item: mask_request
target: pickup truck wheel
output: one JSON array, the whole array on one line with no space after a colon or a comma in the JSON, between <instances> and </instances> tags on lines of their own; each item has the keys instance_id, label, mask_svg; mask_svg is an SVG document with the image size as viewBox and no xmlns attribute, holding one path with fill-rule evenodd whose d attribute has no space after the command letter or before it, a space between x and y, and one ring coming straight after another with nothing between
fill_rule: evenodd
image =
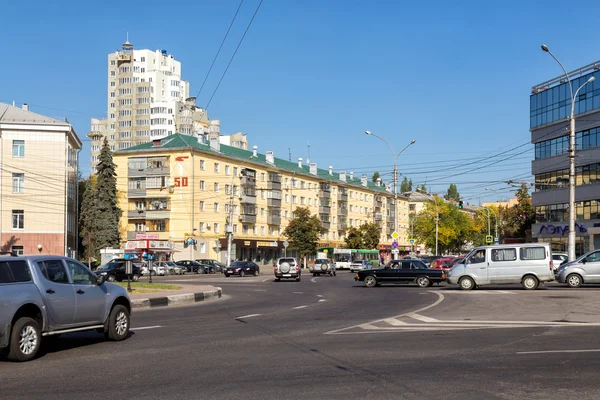
<instances>
[{"instance_id":1,"label":"pickup truck wheel","mask_svg":"<svg viewBox=\"0 0 600 400\"><path fill-rule=\"evenodd\" d=\"M119 341L124 339L128 336L130 325L130 316L128 311L126 307L122 305L118 304L113 307L110 314L108 327L107 338L113 341Z\"/></svg>"},{"instance_id":2,"label":"pickup truck wheel","mask_svg":"<svg viewBox=\"0 0 600 400\"><path fill-rule=\"evenodd\" d=\"M16 321L12 329L11 333L8 357L9 360L18 361L28 361L34 358L40 348L41 336L40 328L37 321L28 317L22 317Z\"/></svg>"},{"instance_id":3,"label":"pickup truck wheel","mask_svg":"<svg viewBox=\"0 0 600 400\"><path fill-rule=\"evenodd\" d=\"M427 287L431 285L431 282L429 278L424 276L422 276L417 278L416 282L419 287L423 288Z\"/></svg>"},{"instance_id":4,"label":"pickup truck wheel","mask_svg":"<svg viewBox=\"0 0 600 400\"><path fill-rule=\"evenodd\" d=\"M113 275L109 275L106 280L109 282L113 282L115 281L115 277Z\"/></svg>"},{"instance_id":5,"label":"pickup truck wheel","mask_svg":"<svg viewBox=\"0 0 600 400\"><path fill-rule=\"evenodd\" d=\"M364 278L364 282L365 286L371 288L376 286L377 284L377 279L373 276L370 275Z\"/></svg>"},{"instance_id":6,"label":"pickup truck wheel","mask_svg":"<svg viewBox=\"0 0 600 400\"><path fill-rule=\"evenodd\" d=\"M534 276L532 275L528 275L523 278L522 283L523 288L527 290L536 290L539 285L539 280Z\"/></svg>"},{"instance_id":7,"label":"pickup truck wheel","mask_svg":"<svg viewBox=\"0 0 600 400\"><path fill-rule=\"evenodd\" d=\"M475 283L473 279L467 276L464 277L459 280L459 285L462 290L470 290L474 289L475 285Z\"/></svg>"}]
</instances>

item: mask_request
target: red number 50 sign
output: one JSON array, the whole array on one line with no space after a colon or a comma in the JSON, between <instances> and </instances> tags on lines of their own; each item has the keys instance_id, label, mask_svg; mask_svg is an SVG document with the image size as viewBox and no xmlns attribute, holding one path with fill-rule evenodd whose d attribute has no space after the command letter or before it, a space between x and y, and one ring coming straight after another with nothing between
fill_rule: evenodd
<instances>
[{"instance_id":1,"label":"red number 50 sign","mask_svg":"<svg viewBox=\"0 0 600 400\"><path fill-rule=\"evenodd\" d=\"M176 187L187 187L188 185L188 177L176 177L178 178L174 178L174 183Z\"/></svg>"}]
</instances>

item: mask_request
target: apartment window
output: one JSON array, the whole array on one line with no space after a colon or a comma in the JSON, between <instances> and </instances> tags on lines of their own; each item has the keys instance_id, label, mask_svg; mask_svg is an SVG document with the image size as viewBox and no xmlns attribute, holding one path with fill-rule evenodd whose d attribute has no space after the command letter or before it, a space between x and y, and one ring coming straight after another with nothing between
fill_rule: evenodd
<instances>
[{"instance_id":1,"label":"apartment window","mask_svg":"<svg viewBox=\"0 0 600 400\"><path fill-rule=\"evenodd\" d=\"M239 168L235 167L233 169L233 175L236 176L238 175L238 169Z\"/></svg>"},{"instance_id":2,"label":"apartment window","mask_svg":"<svg viewBox=\"0 0 600 400\"><path fill-rule=\"evenodd\" d=\"M214 203L214 212L216 213L220 212L220 204L218 203Z\"/></svg>"},{"instance_id":3,"label":"apartment window","mask_svg":"<svg viewBox=\"0 0 600 400\"><path fill-rule=\"evenodd\" d=\"M263 235L264 237L265 233L265 227L263 226L261 226L261 235Z\"/></svg>"},{"instance_id":4,"label":"apartment window","mask_svg":"<svg viewBox=\"0 0 600 400\"><path fill-rule=\"evenodd\" d=\"M248 234L249 229L248 225L243 224L245 225L242 226L242 230L243 234Z\"/></svg>"},{"instance_id":5,"label":"apartment window","mask_svg":"<svg viewBox=\"0 0 600 400\"><path fill-rule=\"evenodd\" d=\"M220 231L220 224L218 223L214 223L214 231L215 233L219 233Z\"/></svg>"},{"instance_id":6,"label":"apartment window","mask_svg":"<svg viewBox=\"0 0 600 400\"><path fill-rule=\"evenodd\" d=\"M145 62L145 57L141 57L140 61L143 62Z\"/></svg>"},{"instance_id":7,"label":"apartment window","mask_svg":"<svg viewBox=\"0 0 600 400\"><path fill-rule=\"evenodd\" d=\"M12 210L12 228L21 230L24 229L24 210Z\"/></svg>"},{"instance_id":8,"label":"apartment window","mask_svg":"<svg viewBox=\"0 0 600 400\"><path fill-rule=\"evenodd\" d=\"M205 232L205 224L204 222L200 222L199 229L200 227L200 232L203 233Z\"/></svg>"},{"instance_id":9,"label":"apartment window","mask_svg":"<svg viewBox=\"0 0 600 400\"><path fill-rule=\"evenodd\" d=\"M230 175L230 167L231 166L227 165L225 167L225 173L226 175Z\"/></svg>"},{"instance_id":10,"label":"apartment window","mask_svg":"<svg viewBox=\"0 0 600 400\"><path fill-rule=\"evenodd\" d=\"M13 193L23 193L24 191L24 174L22 173L13 173L12 175Z\"/></svg>"},{"instance_id":11,"label":"apartment window","mask_svg":"<svg viewBox=\"0 0 600 400\"><path fill-rule=\"evenodd\" d=\"M205 211L205 203L204 201L200 201L199 204L200 211Z\"/></svg>"},{"instance_id":12,"label":"apartment window","mask_svg":"<svg viewBox=\"0 0 600 400\"><path fill-rule=\"evenodd\" d=\"M214 183L214 192L218 192L220 191L220 187L219 183Z\"/></svg>"},{"instance_id":13,"label":"apartment window","mask_svg":"<svg viewBox=\"0 0 600 400\"><path fill-rule=\"evenodd\" d=\"M336 216L333 216L333 221L332 221L334 225L336 222Z\"/></svg>"},{"instance_id":14,"label":"apartment window","mask_svg":"<svg viewBox=\"0 0 600 400\"><path fill-rule=\"evenodd\" d=\"M231 206L229 203L225 203L225 207L224 209L225 213L229 213L230 212Z\"/></svg>"},{"instance_id":15,"label":"apartment window","mask_svg":"<svg viewBox=\"0 0 600 400\"><path fill-rule=\"evenodd\" d=\"M219 163L215 163L214 166L214 172L219 173L220 171L220 165Z\"/></svg>"},{"instance_id":16,"label":"apartment window","mask_svg":"<svg viewBox=\"0 0 600 400\"><path fill-rule=\"evenodd\" d=\"M288 203L289 201L289 196L287 193L285 196L285 202Z\"/></svg>"},{"instance_id":17,"label":"apartment window","mask_svg":"<svg viewBox=\"0 0 600 400\"><path fill-rule=\"evenodd\" d=\"M111 65L115 66L113 65L115 65L115 60L111 60Z\"/></svg>"},{"instance_id":18,"label":"apartment window","mask_svg":"<svg viewBox=\"0 0 600 400\"><path fill-rule=\"evenodd\" d=\"M17 255L24 255L24 246L12 246L11 248L11 252Z\"/></svg>"},{"instance_id":19,"label":"apartment window","mask_svg":"<svg viewBox=\"0 0 600 400\"><path fill-rule=\"evenodd\" d=\"M285 212L285 218L288 219L288 214L289 216L287 209Z\"/></svg>"},{"instance_id":20,"label":"apartment window","mask_svg":"<svg viewBox=\"0 0 600 400\"><path fill-rule=\"evenodd\" d=\"M312 198L309 198L308 201L308 205L311 206L312 206Z\"/></svg>"},{"instance_id":21,"label":"apartment window","mask_svg":"<svg viewBox=\"0 0 600 400\"><path fill-rule=\"evenodd\" d=\"M238 205L234 205L233 208L233 214L237 215L238 213Z\"/></svg>"},{"instance_id":22,"label":"apartment window","mask_svg":"<svg viewBox=\"0 0 600 400\"><path fill-rule=\"evenodd\" d=\"M225 191L226 195L230 195L231 193L231 185L227 184L225 186Z\"/></svg>"},{"instance_id":23,"label":"apartment window","mask_svg":"<svg viewBox=\"0 0 600 400\"><path fill-rule=\"evenodd\" d=\"M349 205L349 211L352 212L353 212L353 205Z\"/></svg>"},{"instance_id":24,"label":"apartment window","mask_svg":"<svg viewBox=\"0 0 600 400\"><path fill-rule=\"evenodd\" d=\"M263 190L261 190L261 199L264 199L262 200L266 199L266 192Z\"/></svg>"},{"instance_id":25,"label":"apartment window","mask_svg":"<svg viewBox=\"0 0 600 400\"><path fill-rule=\"evenodd\" d=\"M205 190L205 181L201 180L200 183L200 190L203 191Z\"/></svg>"},{"instance_id":26,"label":"apartment window","mask_svg":"<svg viewBox=\"0 0 600 400\"><path fill-rule=\"evenodd\" d=\"M253 234L256 235L257 235L258 231L256 226L254 226L253 229Z\"/></svg>"},{"instance_id":27,"label":"apartment window","mask_svg":"<svg viewBox=\"0 0 600 400\"><path fill-rule=\"evenodd\" d=\"M265 209L263 208L261 208L261 217L265 217Z\"/></svg>"},{"instance_id":28,"label":"apartment window","mask_svg":"<svg viewBox=\"0 0 600 400\"><path fill-rule=\"evenodd\" d=\"M239 225L235 224L233 226L233 233L236 234L238 233L238 226Z\"/></svg>"},{"instance_id":29,"label":"apartment window","mask_svg":"<svg viewBox=\"0 0 600 400\"><path fill-rule=\"evenodd\" d=\"M146 188L166 188L168 185L168 177L164 176L151 176L146 178Z\"/></svg>"},{"instance_id":30,"label":"apartment window","mask_svg":"<svg viewBox=\"0 0 600 400\"><path fill-rule=\"evenodd\" d=\"M300 187L301 189L305 189L306 187L306 182L302 181L300 183Z\"/></svg>"},{"instance_id":31,"label":"apartment window","mask_svg":"<svg viewBox=\"0 0 600 400\"><path fill-rule=\"evenodd\" d=\"M25 148L25 144L24 140L13 140L13 157L24 157Z\"/></svg>"}]
</instances>

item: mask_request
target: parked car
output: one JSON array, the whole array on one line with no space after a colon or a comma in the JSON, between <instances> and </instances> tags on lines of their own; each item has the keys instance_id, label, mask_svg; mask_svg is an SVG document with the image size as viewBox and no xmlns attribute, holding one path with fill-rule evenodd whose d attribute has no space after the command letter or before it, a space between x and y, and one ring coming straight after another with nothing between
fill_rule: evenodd
<instances>
[{"instance_id":1,"label":"parked car","mask_svg":"<svg viewBox=\"0 0 600 400\"><path fill-rule=\"evenodd\" d=\"M593 283L600 283L600 250L593 250L581 256L572 262L568 262L558 267L556 275L557 281L561 283L566 283L569 287L576 288L584 284Z\"/></svg>"},{"instance_id":2,"label":"parked car","mask_svg":"<svg viewBox=\"0 0 600 400\"><path fill-rule=\"evenodd\" d=\"M319 276L322 274L328 274L331 276L336 276L336 268L335 263L333 263L328 259L317 259L314 264L309 267L309 271L315 276Z\"/></svg>"},{"instance_id":3,"label":"parked car","mask_svg":"<svg viewBox=\"0 0 600 400\"><path fill-rule=\"evenodd\" d=\"M200 259L196 261L203 265L208 267L209 268L205 268L205 273L220 273L224 271L225 267L225 265L216 260L212 259Z\"/></svg>"},{"instance_id":4,"label":"parked car","mask_svg":"<svg viewBox=\"0 0 600 400\"><path fill-rule=\"evenodd\" d=\"M225 273L225 277L229 277L231 275L238 275L241 277L251 274L255 276L259 276L259 266L253 262L249 261L236 261L231 263L230 267L226 268Z\"/></svg>"},{"instance_id":5,"label":"parked car","mask_svg":"<svg viewBox=\"0 0 600 400\"><path fill-rule=\"evenodd\" d=\"M94 271L97 276L104 276L106 281L111 282L116 281L120 282L128 279L128 275L126 273L126 259L115 259L111 260ZM139 280L140 276L142 276L142 270L143 264L138 260L133 260L132 274L130 279L135 282Z\"/></svg>"},{"instance_id":6,"label":"parked car","mask_svg":"<svg viewBox=\"0 0 600 400\"><path fill-rule=\"evenodd\" d=\"M372 268L372 264L368 261L364 260L354 260L350 265L350 272L356 272L360 270L368 269Z\"/></svg>"},{"instance_id":7,"label":"parked car","mask_svg":"<svg viewBox=\"0 0 600 400\"><path fill-rule=\"evenodd\" d=\"M181 260L174 263L178 266L186 268L186 272L195 273L196 273L200 274L204 272L204 268L203 268L202 264L192 260Z\"/></svg>"},{"instance_id":8,"label":"parked car","mask_svg":"<svg viewBox=\"0 0 600 400\"><path fill-rule=\"evenodd\" d=\"M444 258L439 258L434 260L430 263L429 267L435 269L441 269L447 271L453 267L454 265L454 257L442 257Z\"/></svg>"},{"instance_id":9,"label":"parked car","mask_svg":"<svg viewBox=\"0 0 600 400\"><path fill-rule=\"evenodd\" d=\"M564 264L568 262L568 254L564 253L553 253L552 256L553 260L553 264L555 272L556 273L559 267Z\"/></svg>"},{"instance_id":10,"label":"parked car","mask_svg":"<svg viewBox=\"0 0 600 400\"><path fill-rule=\"evenodd\" d=\"M280 281L280 279L294 279L298 282L302 281L301 280L301 269L296 259L294 258L279 258L275 264L274 269L275 281Z\"/></svg>"},{"instance_id":11,"label":"parked car","mask_svg":"<svg viewBox=\"0 0 600 400\"><path fill-rule=\"evenodd\" d=\"M178 265L174 262L170 261L159 261L153 263L153 268L156 274L161 276L173 274L171 275L181 275L187 273L187 268Z\"/></svg>"},{"instance_id":12,"label":"parked car","mask_svg":"<svg viewBox=\"0 0 600 400\"><path fill-rule=\"evenodd\" d=\"M465 258L466 257L461 256L456 258L453 261L453 265L460 264L458 263L463 263L463 262Z\"/></svg>"},{"instance_id":13,"label":"parked car","mask_svg":"<svg viewBox=\"0 0 600 400\"><path fill-rule=\"evenodd\" d=\"M448 273L448 283L457 284L464 290L471 290L478 286L488 284L521 284L525 290L533 290L537 288L540 282L551 282L555 280L551 248L548 243L533 243L529 244L510 244L491 246L483 246L473 249L463 262L454 266Z\"/></svg>"},{"instance_id":14,"label":"parked car","mask_svg":"<svg viewBox=\"0 0 600 400\"><path fill-rule=\"evenodd\" d=\"M7 348L9 360L28 361L35 357L45 337L68 332L95 330L102 331L107 339L118 341L127 338L129 333L131 304L126 289L120 286L104 282L106 275L97 276L81 263L72 258L49 256L22 256L0 257L0 336L0 350Z\"/></svg>"},{"instance_id":15,"label":"parked car","mask_svg":"<svg viewBox=\"0 0 600 400\"><path fill-rule=\"evenodd\" d=\"M384 267L380 268L369 269L357 272L355 276L355 281L360 281L364 282L365 286L370 288L384 284L393 283L415 283L420 287L427 287L431 286L435 283L443 282L446 278L446 272L443 270L429 268L423 261L415 259L410 260L405 259L401 260L394 260L389 262Z\"/></svg>"}]
</instances>

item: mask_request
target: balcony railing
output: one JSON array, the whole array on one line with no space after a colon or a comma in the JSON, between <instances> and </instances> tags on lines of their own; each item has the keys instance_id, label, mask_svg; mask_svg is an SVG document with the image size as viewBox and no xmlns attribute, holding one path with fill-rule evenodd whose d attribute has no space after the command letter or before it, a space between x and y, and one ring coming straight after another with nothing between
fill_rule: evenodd
<instances>
[{"instance_id":1,"label":"balcony railing","mask_svg":"<svg viewBox=\"0 0 600 400\"><path fill-rule=\"evenodd\" d=\"M141 209L139 210L129 210L127 215L128 219L145 219L146 215L146 210Z\"/></svg>"},{"instance_id":2,"label":"balcony railing","mask_svg":"<svg viewBox=\"0 0 600 400\"><path fill-rule=\"evenodd\" d=\"M330 222L328 221L322 221L322 225L323 229L328 230L330 229Z\"/></svg>"},{"instance_id":3,"label":"balcony railing","mask_svg":"<svg viewBox=\"0 0 600 400\"><path fill-rule=\"evenodd\" d=\"M337 215L340 216L346 216L348 215L348 211L347 208L340 208L338 207L337 211Z\"/></svg>"},{"instance_id":4,"label":"balcony railing","mask_svg":"<svg viewBox=\"0 0 600 400\"><path fill-rule=\"evenodd\" d=\"M240 184L243 186L256 186L256 178L254 177L246 176L242 176L240 180Z\"/></svg>"},{"instance_id":5,"label":"balcony railing","mask_svg":"<svg viewBox=\"0 0 600 400\"><path fill-rule=\"evenodd\" d=\"M322 214L330 214L331 210L329 206L319 206L319 213Z\"/></svg>"},{"instance_id":6,"label":"balcony railing","mask_svg":"<svg viewBox=\"0 0 600 400\"><path fill-rule=\"evenodd\" d=\"M243 223L256 223L256 219L257 219L256 215L253 215L243 214L239 216L239 221Z\"/></svg>"},{"instance_id":7,"label":"balcony railing","mask_svg":"<svg viewBox=\"0 0 600 400\"><path fill-rule=\"evenodd\" d=\"M281 186L282 187L280 180L279 182L274 182L271 181L267 182L267 189L270 190L281 190Z\"/></svg>"},{"instance_id":8,"label":"balcony railing","mask_svg":"<svg viewBox=\"0 0 600 400\"><path fill-rule=\"evenodd\" d=\"M322 198L327 198L327 199L331 198L331 194L330 191L319 190L319 196Z\"/></svg>"},{"instance_id":9,"label":"balcony railing","mask_svg":"<svg viewBox=\"0 0 600 400\"><path fill-rule=\"evenodd\" d=\"M281 205L281 199L272 198L268 198L270 199L267 199L267 206L272 207L280 207Z\"/></svg>"},{"instance_id":10,"label":"balcony railing","mask_svg":"<svg viewBox=\"0 0 600 400\"><path fill-rule=\"evenodd\" d=\"M128 193L128 198L141 198L146 197L146 190L145 188L143 189L129 189L127 195Z\"/></svg>"},{"instance_id":11,"label":"balcony railing","mask_svg":"<svg viewBox=\"0 0 600 400\"><path fill-rule=\"evenodd\" d=\"M242 194L240 197L240 203L249 204L256 204L256 199L257 199L255 195L254 196L245 194Z\"/></svg>"},{"instance_id":12,"label":"balcony railing","mask_svg":"<svg viewBox=\"0 0 600 400\"><path fill-rule=\"evenodd\" d=\"M267 223L270 225L280 225L281 223L281 217L278 215L268 215L267 218Z\"/></svg>"},{"instance_id":13,"label":"balcony railing","mask_svg":"<svg viewBox=\"0 0 600 400\"><path fill-rule=\"evenodd\" d=\"M348 226L346 222L338 222L337 225L337 229L340 231L346 231Z\"/></svg>"},{"instance_id":14,"label":"balcony railing","mask_svg":"<svg viewBox=\"0 0 600 400\"><path fill-rule=\"evenodd\" d=\"M346 193L338 193L337 198L338 201L341 202L347 202L348 200L348 194Z\"/></svg>"}]
</instances>

